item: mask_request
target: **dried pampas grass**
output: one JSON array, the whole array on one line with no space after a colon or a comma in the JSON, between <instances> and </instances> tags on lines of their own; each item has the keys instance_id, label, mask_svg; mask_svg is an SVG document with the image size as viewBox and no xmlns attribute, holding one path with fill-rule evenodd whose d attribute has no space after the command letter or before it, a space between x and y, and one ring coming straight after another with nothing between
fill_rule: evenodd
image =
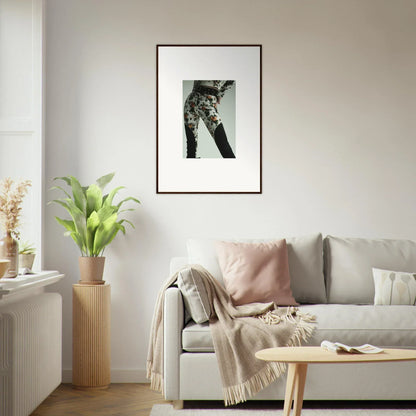
<instances>
[{"instance_id":1,"label":"dried pampas grass","mask_svg":"<svg viewBox=\"0 0 416 416\"><path fill-rule=\"evenodd\" d=\"M31 184L31 180L20 180L15 182L9 177L0 181L0 226L6 233L10 232L15 239L20 237L18 229L24 195L26 195Z\"/></svg>"}]
</instances>

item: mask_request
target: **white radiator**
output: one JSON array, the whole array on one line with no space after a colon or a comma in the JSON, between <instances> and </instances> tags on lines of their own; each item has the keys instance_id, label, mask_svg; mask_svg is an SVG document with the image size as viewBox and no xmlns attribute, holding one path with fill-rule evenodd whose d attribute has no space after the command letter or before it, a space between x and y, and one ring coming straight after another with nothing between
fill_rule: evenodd
<instances>
[{"instance_id":1,"label":"white radiator","mask_svg":"<svg viewBox=\"0 0 416 416\"><path fill-rule=\"evenodd\" d=\"M56 293L40 293L35 295L21 299L15 302L0 306L0 416L27 416L61 383L62 317L62 302L61 295Z\"/></svg>"}]
</instances>

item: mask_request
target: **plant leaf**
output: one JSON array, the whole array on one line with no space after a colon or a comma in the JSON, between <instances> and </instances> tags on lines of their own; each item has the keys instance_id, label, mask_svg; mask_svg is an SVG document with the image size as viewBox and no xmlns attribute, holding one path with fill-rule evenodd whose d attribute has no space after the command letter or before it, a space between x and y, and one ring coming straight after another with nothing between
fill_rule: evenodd
<instances>
[{"instance_id":1,"label":"plant leaf","mask_svg":"<svg viewBox=\"0 0 416 416\"><path fill-rule=\"evenodd\" d=\"M81 252L81 255L87 254L83 248L83 244L80 237L78 233L74 231L75 232L70 233L70 235L75 242L79 248Z\"/></svg>"},{"instance_id":2,"label":"plant leaf","mask_svg":"<svg viewBox=\"0 0 416 416\"><path fill-rule=\"evenodd\" d=\"M88 219L93 211L98 211L102 206L102 192L100 188L100 187L95 184L93 184L88 187L86 191L87 209L87 217Z\"/></svg>"},{"instance_id":3,"label":"plant leaf","mask_svg":"<svg viewBox=\"0 0 416 416\"><path fill-rule=\"evenodd\" d=\"M69 220L65 220L58 217L55 217L58 223L65 227L66 230L68 231L63 234L66 236L70 235L77 245L82 253L83 253L83 244L79 234L77 233L74 221Z\"/></svg>"},{"instance_id":4,"label":"plant leaf","mask_svg":"<svg viewBox=\"0 0 416 416\"><path fill-rule=\"evenodd\" d=\"M50 201L50 203L54 202L62 206L67 210L70 215L71 213L71 209L68 204L67 201L71 201L70 197L65 199L58 199Z\"/></svg>"},{"instance_id":5,"label":"plant leaf","mask_svg":"<svg viewBox=\"0 0 416 416\"><path fill-rule=\"evenodd\" d=\"M124 186L120 186L115 188L106 196L104 203L105 206L111 206L115 195L119 192L118 191L125 188Z\"/></svg>"},{"instance_id":6,"label":"plant leaf","mask_svg":"<svg viewBox=\"0 0 416 416\"><path fill-rule=\"evenodd\" d=\"M51 192L53 190L59 190L63 192L68 198L71 198L70 194L64 189L61 187L59 186L55 186L50 188Z\"/></svg>"},{"instance_id":7,"label":"plant leaf","mask_svg":"<svg viewBox=\"0 0 416 416\"><path fill-rule=\"evenodd\" d=\"M116 207L112 206L103 206L102 208L97 211L98 216L100 220L100 222L102 222L106 221L109 217L115 213L117 216L117 211Z\"/></svg>"},{"instance_id":8,"label":"plant leaf","mask_svg":"<svg viewBox=\"0 0 416 416\"><path fill-rule=\"evenodd\" d=\"M122 225L122 221L119 221L117 224L118 227L120 231L123 231L121 232L125 235L126 234L126 230L124 226Z\"/></svg>"},{"instance_id":9,"label":"plant leaf","mask_svg":"<svg viewBox=\"0 0 416 416\"><path fill-rule=\"evenodd\" d=\"M80 210L73 200L67 200L67 204L69 208L68 210L73 220L75 227L75 232L79 234L79 240L82 248L80 250L88 255L87 242L87 229L86 224L85 213Z\"/></svg>"},{"instance_id":10,"label":"plant leaf","mask_svg":"<svg viewBox=\"0 0 416 416\"><path fill-rule=\"evenodd\" d=\"M120 223L116 223L115 226L115 230L114 228L113 232L108 241L106 244L106 246L110 244L113 240L117 234L120 229L125 235L125 228ZM103 247L102 252L104 252L105 247Z\"/></svg>"},{"instance_id":11,"label":"plant leaf","mask_svg":"<svg viewBox=\"0 0 416 416\"><path fill-rule=\"evenodd\" d=\"M98 227L100 223L100 219L96 211L93 211L90 216L87 220L87 229L89 229L95 231Z\"/></svg>"},{"instance_id":12,"label":"plant leaf","mask_svg":"<svg viewBox=\"0 0 416 416\"><path fill-rule=\"evenodd\" d=\"M70 215L73 221L75 228L74 232L79 234L79 239L75 240L79 246L83 254L87 251L86 241L87 235L85 215L76 205L74 201L69 198L64 199L60 199L51 201L59 204L65 208ZM58 220L58 222L66 228L66 226ZM65 222L65 224L70 224Z\"/></svg>"},{"instance_id":13,"label":"plant leaf","mask_svg":"<svg viewBox=\"0 0 416 416\"><path fill-rule=\"evenodd\" d=\"M103 190L108 183L112 180L115 174L115 172L108 174L101 177L96 180L96 183L101 190Z\"/></svg>"},{"instance_id":14,"label":"plant leaf","mask_svg":"<svg viewBox=\"0 0 416 416\"><path fill-rule=\"evenodd\" d=\"M118 203L117 207L120 208L122 204L126 202L131 200L132 201L136 202L136 203L140 204L140 201L137 199L133 197L128 197L122 200L122 201Z\"/></svg>"},{"instance_id":15,"label":"plant leaf","mask_svg":"<svg viewBox=\"0 0 416 416\"><path fill-rule=\"evenodd\" d=\"M86 241L89 252L92 253L94 252L94 244L95 234L98 227L100 223L100 220L98 215L96 211L93 211L90 216L87 220L87 237Z\"/></svg>"},{"instance_id":16,"label":"plant leaf","mask_svg":"<svg viewBox=\"0 0 416 416\"><path fill-rule=\"evenodd\" d=\"M76 231L75 230L75 226L74 221L69 220L65 220L55 216L55 218L59 224L60 224L65 227L67 231L72 232Z\"/></svg>"},{"instance_id":17,"label":"plant leaf","mask_svg":"<svg viewBox=\"0 0 416 416\"><path fill-rule=\"evenodd\" d=\"M77 207L85 214L86 214L86 198L81 186L79 182L75 177L71 176L70 177L71 181L71 185L74 201Z\"/></svg>"},{"instance_id":18,"label":"plant leaf","mask_svg":"<svg viewBox=\"0 0 416 416\"><path fill-rule=\"evenodd\" d=\"M135 228L134 224L130 221L126 219L123 219L119 221L119 224L123 224L121 223L126 222L131 225L131 226L134 230Z\"/></svg>"},{"instance_id":19,"label":"plant leaf","mask_svg":"<svg viewBox=\"0 0 416 416\"><path fill-rule=\"evenodd\" d=\"M127 209L120 210L119 209L118 214L120 214L124 212L136 211L135 210L134 208L129 208Z\"/></svg>"},{"instance_id":20,"label":"plant leaf","mask_svg":"<svg viewBox=\"0 0 416 416\"><path fill-rule=\"evenodd\" d=\"M112 242L116 235L117 235L118 231L122 230L123 226L120 226L120 224L116 223L115 227L116 227L113 232L114 233L110 236L109 240L106 245L108 245Z\"/></svg>"},{"instance_id":21,"label":"plant leaf","mask_svg":"<svg viewBox=\"0 0 416 416\"><path fill-rule=\"evenodd\" d=\"M62 180L66 182L67 184L67 185L71 186L71 181L69 177L56 177L52 180L56 181L54 180Z\"/></svg>"},{"instance_id":22,"label":"plant leaf","mask_svg":"<svg viewBox=\"0 0 416 416\"><path fill-rule=\"evenodd\" d=\"M118 231L117 226L116 228L117 214L115 213L108 217L105 221L101 222L97 229L95 234L94 245L93 251L94 255L99 255L110 242L114 236Z\"/></svg>"}]
</instances>

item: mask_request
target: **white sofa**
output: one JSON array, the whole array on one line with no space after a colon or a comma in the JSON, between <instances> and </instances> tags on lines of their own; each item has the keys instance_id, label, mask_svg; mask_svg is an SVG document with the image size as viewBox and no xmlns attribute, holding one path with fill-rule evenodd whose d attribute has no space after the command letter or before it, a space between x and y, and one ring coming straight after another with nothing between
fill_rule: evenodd
<instances>
[{"instance_id":1,"label":"white sofa","mask_svg":"<svg viewBox=\"0 0 416 416\"><path fill-rule=\"evenodd\" d=\"M375 240L352 238L340 238L328 236L323 240L320 233L305 237L287 238L292 293L302 309L317 317L317 327L308 345L318 345L325 339L356 345L368 343L387 348L416 348L416 306L398 305L373 305L374 287L371 267L406 272L416 272L416 242L407 240ZM164 308L164 390L166 400L222 400L222 386L208 323L198 324L187 320L181 293L177 287L171 287L166 292ZM416 400L416 362L398 363L309 365L304 400ZM185 264L199 263L203 266L221 282L222 278L214 247L214 240L190 239L187 244L188 257L172 258L170 272L173 273ZM254 400L284 400L285 380L284 376L255 396Z\"/></svg>"}]
</instances>

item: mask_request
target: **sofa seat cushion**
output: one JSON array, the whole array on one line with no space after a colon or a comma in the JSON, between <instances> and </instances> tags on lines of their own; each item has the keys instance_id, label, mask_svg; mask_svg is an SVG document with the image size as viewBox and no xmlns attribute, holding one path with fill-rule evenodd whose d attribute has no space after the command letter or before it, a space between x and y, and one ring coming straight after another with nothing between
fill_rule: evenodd
<instances>
[{"instance_id":1,"label":"sofa seat cushion","mask_svg":"<svg viewBox=\"0 0 416 416\"><path fill-rule=\"evenodd\" d=\"M336 341L351 345L361 345L367 343L386 348L416 348L416 307L405 305L351 305L329 304L320 304L316 305L303 305L298 308L303 312L309 312L317 317L317 328L307 345L319 345L324 340ZM184 329L182 335L183 350L190 352L215 352L208 323L200 324L190 322Z\"/></svg>"},{"instance_id":2,"label":"sofa seat cushion","mask_svg":"<svg viewBox=\"0 0 416 416\"><path fill-rule=\"evenodd\" d=\"M214 348L211 333L208 322L200 324L195 323L194 321L190 321L185 327L182 332L182 347L184 351L191 352L214 352Z\"/></svg>"},{"instance_id":3,"label":"sofa seat cushion","mask_svg":"<svg viewBox=\"0 0 416 416\"><path fill-rule=\"evenodd\" d=\"M324 340L338 341L350 345L361 345L367 343L386 348L416 348L416 307L407 305L353 305L328 304L324 305L305 305L300 309L317 316L318 326L310 340L310 345L319 345Z\"/></svg>"}]
</instances>

